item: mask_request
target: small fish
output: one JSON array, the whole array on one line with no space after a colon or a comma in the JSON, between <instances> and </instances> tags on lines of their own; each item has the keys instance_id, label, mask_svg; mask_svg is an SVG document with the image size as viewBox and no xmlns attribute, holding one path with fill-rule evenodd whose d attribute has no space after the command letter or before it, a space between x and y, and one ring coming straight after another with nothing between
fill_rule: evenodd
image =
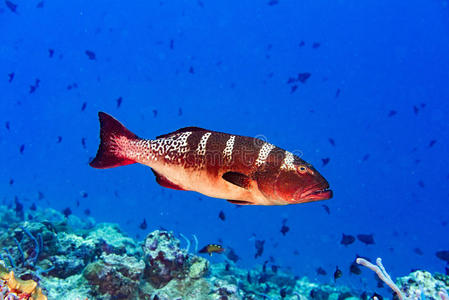
<instances>
[{"instance_id":1,"label":"small fish","mask_svg":"<svg viewBox=\"0 0 449 300\"><path fill-rule=\"evenodd\" d=\"M54 49L48 49L49 57L52 58L54 54Z\"/></svg>"},{"instance_id":2,"label":"small fish","mask_svg":"<svg viewBox=\"0 0 449 300\"><path fill-rule=\"evenodd\" d=\"M147 229L148 225L147 227L147 224L145 217L142 222L139 226L139 228L143 230Z\"/></svg>"},{"instance_id":3,"label":"small fish","mask_svg":"<svg viewBox=\"0 0 449 300\"><path fill-rule=\"evenodd\" d=\"M179 108L178 111L178 116L182 116L183 114L182 108Z\"/></svg>"},{"instance_id":4,"label":"small fish","mask_svg":"<svg viewBox=\"0 0 449 300\"><path fill-rule=\"evenodd\" d=\"M226 219L226 217L223 211L220 211L219 214L220 215L218 215L220 220L225 221Z\"/></svg>"},{"instance_id":5,"label":"small fish","mask_svg":"<svg viewBox=\"0 0 449 300\"><path fill-rule=\"evenodd\" d=\"M38 2L38 4L36 6L36 8L43 8L44 6L44 1L42 1Z\"/></svg>"},{"instance_id":6,"label":"small fish","mask_svg":"<svg viewBox=\"0 0 449 300\"><path fill-rule=\"evenodd\" d=\"M440 250L442 251L438 251L435 253L436 257L440 259L449 263L449 251L447 250Z\"/></svg>"},{"instance_id":7,"label":"small fish","mask_svg":"<svg viewBox=\"0 0 449 300\"><path fill-rule=\"evenodd\" d=\"M300 41L299 46L300 47L301 47L305 46L305 42L304 41Z\"/></svg>"},{"instance_id":8,"label":"small fish","mask_svg":"<svg viewBox=\"0 0 449 300\"><path fill-rule=\"evenodd\" d=\"M158 112L155 108L152 112L153 112L153 117L156 118L158 114Z\"/></svg>"},{"instance_id":9,"label":"small fish","mask_svg":"<svg viewBox=\"0 0 449 300\"><path fill-rule=\"evenodd\" d=\"M415 254L419 255L423 255L424 254L422 250L419 248L414 248L413 250Z\"/></svg>"},{"instance_id":10,"label":"small fish","mask_svg":"<svg viewBox=\"0 0 449 300\"><path fill-rule=\"evenodd\" d=\"M292 85L291 88L290 92L291 94L295 92L297 90L298 86L299 85Z\"/></svg>"},{"instance_id":11,"label":"small fish","mask_svg":"<svg viewBox=\"0 0 449 300\"><path fill-rule=\"evenodd\" d=\"M316 270L317 275L319 275L323 276L327 275L327 273L322 267L318 267Z\"/></svg>"},{"instance_id":12,"label":"small fish","mask_svg":"<svg viewBox=\"0 0 449 300\"><path fill-rule=\"evenodd\" d=\"M81 140L81 143L84 149L86 149L86 138L83 137Z\"/></svg>"},{"instance_id":13,"label":"small fish","mask_svg":"<svg viewBox=\"0 0 449 300\"><path fill-rule=\"evenodd\" d=\"M45 197L45 195L41 192L39 190L38 195L38 200L40 201L44 199Z\"/></svg>"},{"instance_id":14,"label":"small fish","mask_svg":"<svg viewBox=\"0 0 449 300\"><path fill-rule=\"evenodd\" d=\"M256 240L255 243L256 252L255 254L255 258L259 257L263 254L265 241L263 240Z\"/></svg>"},{"instance_id":15,"label":"small fish","mask_svg":"<svg viewBox=\"0 0 449 300\"><path fill-rule=\"evenodd\" d=\"M311 73L306 72L304 73L299 73L297 77L297 80L301 82L302 83L306 83L307 80L311 77Z\"/></svg>"},{"instance_id":16,"label":"small fish","mask_svg":"<svg viewBox=\"0 0 449 300\"><path fill-rule=\"evenodd\" d=\"M336 269L333 275L334 281L335 281L342 276L342 271L338 268L340 267L336 266Z\"/></svg>"},{"instance_id":17,"label":"small fish","mask_svg":"<svg viewBox=\"0 0 449 300\"><path fill-rule=\"evenodd\" d=\"M116 101L116 107L119 108L120 108L122 101L123 100L122 97L119 97Z\"/></svg>"},{"instance_id":18,"label":"small fish","mask_svg":"<svg viewBox=\"0 0 449 300\"><path fill-rule=\"evenodd\" d=\"M413 106L413 110L415 115L418 115L419 111L419 110L418 106L414 105L416 106Z\"/></svg>"},{"instance_id":19,"label":"small fish","mask_svg":"<svg viewBox=\"0 0 449 300\"><path fill-rule=\"evenodd\" d=\"M210 257L211 255L212 257L212 253L222 254L225 250L221 245L215 244L209 244L203 247L203 248L199 250L199 253L208 253Z\"/></svg>"},{"instance_id":20,"label":"small fish","mask_svg":"<svg viewBox=\"0 0 449 300\"><path fill-rule=\"evenodd\" d=\"M232 248L228 248L228 251L226 251L226 256L227 258L235 263L241 258L235 253L235 252Z\"/></svg>"},{"instance_id":21,"label":"small fish","mask_svg":"<svg viewBox=\"0 0 449 300\"><path fill-rule=\"evenodd\" d=\"M322 205L322 206L328 215L329 213L330 215L330 208L326 205Z\"/></svg>"},{"instance_id":22,"label":"small fish","mask_svg":"<svg viewBox=\"0 0 449 300\"><path fill-rule=\"evenodd\" d=\"M329 143L333 146L335 147L336 143L335 145L335 140L332 138L328 138Z\"/></svg>"},{"instance_id":23,"label":"small fish","mask_svg":"<svg viewBox=\"0 0 449 300\"><path fill-rule=\"evenodd\" d=\"M111 116L100 111L100 144L96 157L89 163L93 168L103 169L138 163L151 167L158 183L162 186L177 190L195 191L211 197L227 199L230 203L244 205L281 205L301 203L330 199L332 195L328 182L313 166L291 153L259 139L217 132L195 127L183 128L171 133L159 136L152 141L139 138Z\"/></svg>"},{"instance_id":24,"label":"small fish","mask_svg":"<svg viewBox=\"0 0 449 300\"><path fill-rule=\"evenodd\" d=\"M349 270L350 268L350 273L357 275L360 275L362 272L361 268L359 266L356 262L357 261L353 261L351 264Z\"/></svg>"},{"instance_id":25,"label":"small fish","mask_svg":"<svg viewBox=\"0 0 449 300\"><path fill-rule=\"evenodd\" d=\"M86 216L90 216L91 213L90 208L89 210L88 208L84 210L84 213Z\"/></svg>"},{"instance_id":26,"label":"small fish","mask_svg":"<svg viewBox=\"0 0 449 300\"><path fill-rule=\"evenodd\" d=\"M171 39L169 44L169 48L172 50L174 49L174 41L175 40Z\"/></svg>"},{"instance_id":27,"label":"small fish","mask_svg":"<svg viewBox=\"0 0 449 300\"><path fill-rule=\"evenodd\" d=\"M62 211L63 215L67 218L68 217L72 214L72 210L68 207L66 208Z\"/></svg>"},{"instance_id":28,"label":"small fish","mask_svg":"<svg viewBox=\"0 0 449 300\"><path fill-rule=\"evenodd\" d=\"M397 113L397 111L395 110L390 110L389 114L388 112L388 117L391 117L396 115Z\"/></svg>"},{"instance_id":29,"label":"small fish","mask_svg":"<svg viewBox=\"0 0 449 300\"><path fill-rule=\"evenodd\" d=\"M10 128L10 122L8 121L6 122L5 123L5 127L9 132Z\"/></svg>"},{"instance_id":30,"label":"small fish","mask_svg":"<svg viewBox=\"0 0 449 300\"><path fill-rule=\"evenodd\" d=\"M13 185L14 184L14 180L12 177L9 181L9 185Z\"/></svg>"},{"instance_id":31,"label":"small fish","mask_svg":"<svg viewBox=\"0 0 449 300\"><path fill-rule=\"evenodd\" d=\"M17 13L17 6L19 5L17 5L12 2L8 0L5 0L5 3L7 7L8 7L11 12L16 13Z\"/></svg>"},{"instance_id":32,"label":"small fish","mask_svg":"<svg viewBox=\"0 0 449 300\"><path fill-rule=\"evenodd\" d=\"M369 159L370 155L371 154L365 154L362 159L362 161L367 161Z\"/></svg>"},{"instance_id":33,"label":"small fish","mask_svg":"<svg viewBox=\"0 0 449 300\"><path fill-rule=\"evenodd\" d=\"M277 5L279 2L279 0L270 0L268 3L269 6Z\"/></svg>"},{"instance_id":34,"label":"small fish","mask_svg":"<svg viewBox=\"0 0 449 300\"><path fill-rule=\"evenodd\" d=\"M191 66L190 65L189 72L189 73L194 74L195 72L193 67Z\"/></svg>"},{"instance_id":35,"label":"small fish","mask_svg":"<svg viewBox=\"0 0 449 300\"><path fill-rule=\"evenodd\" d=\"M355 237L351 235L347 235L343 233L342 236L342 240L341 238L340 244L345 245L343 246L347 246L353 243L354 243L355 239Z\"/></svg>"},{"instance_id":36,"label":"small fish","mask_svg":"<svg viewBox=\"0 0 449 300\"><path fill-rule=\"evenodd\" d=\"M282 299L286 297L287 295L287 290L285 287L280 290L280 295Z\"/></svg>"},{"instance_id":37,"label":"small fish","mask_svg":"<svg viewBox=\"0 0 449 300\"><path fill-rule=\"evenodd\" d=\"M58 136L57 139L57 143L61 143L62 141L62 136Z\"/></svg>"},{"instance_id":38,"label":"small fish","mask_svg":"<svg viewBox=\"0 0 449 300\"><path fill-rule=\"evenodd\" d=\"M14 72L10 73L8 75L8 82L11 83L14 78L15 74Z\"/></svg>"},{"instance_id":39,"label":"small fish","mask_svg":"<svg viewBox=\"0 0 449 300\"><path fill-rule=\"evenodd\" d=\"M87 198L88 197L88 193L85 191L80 191L80 196L83 198Z\"/></svg>"},{"instance_id":40,"label":"small fish","mask_svg":"<svg viewBox=\"0 0 449 300\"><path fill-rule=\"evenodd\" d=\"M35 211L36 211L37 207L35 203L33 202L30 207L30 210Z\"/></svg>"},{"instance_id":41,"label":"small fish","mask_svg":"<svg viewBox=\"0 0 449 300\"><path fill-rule=\"evenodd\" d=\"M87 50L85 50L85 54L86 54L89 60L96 60L96 55L93 51Z\"/></svg>"},{"instance_id":42,"label":"small fish","mask_svg":"<svg viewBox=\"0 0 449 300\"><path fill-rule=\"evenodd\" d=\"M436 144L437 140L431 140L429 143L428 147L430 148L434 146Z\"/></svg>"},{"instance_id":43,"label":"small fish","mask_svg":"<svg viewBox=\"0 0 449 300\"><path fill-rule=\"evenodd\" d=\"M290 228L287 226L286 225L287 219L283 219L282 224L281 230L280 231L284 237L286 234L286 233L290 231Z\"/></svg>"},{"instance_id":44,"label":"small fish","mask_svg":"<svg viewBox=\"0 0 449 300\"><path fill-rule=\"evenodd\" d=\"M26 145L22 144L19 149L20 154L23 154L24 152L25 146Z\"/></svg>"},{"instance_id":45,"label":"small fish","mask_svg":"<svg viewBox=\"0 0 449 300\"><path fill-rule=\"evenodd\" d=\"M277 272L279 268L279 266L275 265L273 265L272 264L271 269L273 273L277 273Z\"/></svg>"},{"instance_id":46,"label":"small fish","mask_svg":"<svg viewBox=\"0 0 449 300\"><path fill-rule=\"evenodd\" d=\"M326 157L328 158L322 158L322 166L326 166L330 161L330 158Z\"/></svg>"},{"instance_id":47,"label":"small fish","mask_svg":"<svg viewBox=\"0 0 449 300\"><path fill-rule=\"evenodd\" d=\"M336 91L335 96L335 98L338 98L339 97L341 92L340 88L339 87Z\"/></svg>"},{"instance_id":48,"label":"small fish","mask_svg":"<svg viewBox=\"0 0 449 300\"><path fill-rule=\"evenodd\" d=\"M424 189L425 185L424 181L420 180L419 179L418 184L422 189L423 187Z\"/></svg>"},{"instance_id":49,"label":"small fish","mask_svg":"<svg viewBox=\"0 0 449 300\"><path fill-rule=\"evenodd\" d=\"M375 243L374 239L373 234L358 234L357 237L358 240L367 245L374 244L376 244Z\"/></svg>"},{"instance_id":50,"label":"small fish","mask_svg":"<svg viewBox=\"0 0 449 300\"><path fill-rule=\"evenodd\" d=\"M319 48L321 44L319 42L315 42L312 44L312 48L315 49Z\"/></svg>"}]
</instances>

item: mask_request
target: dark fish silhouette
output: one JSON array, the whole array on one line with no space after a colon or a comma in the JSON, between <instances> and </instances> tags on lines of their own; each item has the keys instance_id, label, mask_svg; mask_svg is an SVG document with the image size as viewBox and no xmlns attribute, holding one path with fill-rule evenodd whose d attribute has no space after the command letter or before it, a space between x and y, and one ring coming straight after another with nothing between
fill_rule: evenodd
<instances>
[{"instance_id":1,"label":"dark fish silhouette","mask_svg":"<svg viewBox=\"0 0 449 300\"><path fill-rule=\"evenodd\" d=\"M66 218L70 216L72 213L71 209L68 207L66 208L62 211L62 212Z\"/></svg>"},{"instance_id":2,"label":"dark fish silhouette","mask_svg":"<svg viewBox=\"0 0 449 300\"><path fill-rule=\"evenodd\" d=\"M398 112L394 110L390 110L389 115L388 113L388 117L391 117L396 115L397 113Z\"/></svg>"},{"instance_id":3,"label":"dark fish silhouette","mask_svg":"<svg viewBox=\"0 0 449 300\"><path fill-rule=\"evenodd\" d=\"M36 6L36 8L43 8L44 4L44 1L42 1L38 2L38 4Z\"/></svg>"},{"instance_id":4,"label":"dark fish silhouette","mask_svg":"<svg viewBox=\"0 0 449 300\"><path fill-rule=\"evenodd\" d=\"M82 104L81 111L84 111L85 110L87 106L87 102L85 102Z\"/></svg>"},{"instance_id":5,"label":"dark fish silhouette","mask_svg":"<svg viewBox=\"0 0 449 300\"><path fill-rule=\"evenodd\" d=\"M226 219L226 217L223 211L220 211L219 214L219 218L223 221L227 220Z\"/></svg>"},{"instance_id":6,"label":"dark fish silhouette","mask_svg":"<svg viewBox=\"0 0 449 300\"><path fill-rule=\"evenodd\" d=\"M22 144L19 149L21 155L22 154L24 153L25 146L26 145Z\"/></svg>"},{"instance_id":7,"label":"dark fish silhouette","mask_svg":"<svg viewBox=\"0 0 449 300\"><path fill-rule=\"evenodd\" d=\"M421 180L420 181L419 179L418 184L421 188L424 188L425 186L424 182Z\"/></svg>"},{"instance_id":8,"label":"dark fish silhouette","mask_svg":"<svg viewBox=\"0 0 449 300\"><path fill-rule=\"evenodd\" d=\"M256 252L255 254L255 258L260 257L263 253L264 249L264 245L265 241L263 240L256 240L255 243Z\"/></svg>"},{"instance_id":9,"label":"dark fish silhouette","mask_svg":"<svg viewBox=\"0 0 449 300\"><path fill-rule=\"evenodd\" d=\"M84 213L86 216L90 216L91 213L90 208L89 210L88 208L84 210Z\"/></svg>"},{"instance_id":10,"label":"dark fish silhouette","mask_svg":"<svg viewBox=\"0 0 449 300\"><path fill-rule=\"evenodd\" d=\"M174 48L174 41L172 38L170 41L170 46L169 46L172 51Z\"/></svg>"},{"instance_id":11,"label":"dark fish silhouette","mask_svg":"<svg viewBox=\"0 0 449 300\"><path fill-rule=\"evenodd\" d=\"M189 69L189 73L194 74L195 72L193 67L191 66Z\"/></svg>"},{"instance_id":12,"label":"dark fish silhouette","mask_svg":"<svg viewBox=\"0 0 449 300\"><path fill-rule=\"evenodd\" d=\"M327 273L322 267L318 267L316 270L317 275L321 275L323 276L327 275Z\"/></svg>"},{"instance_id":13,"label":"dark fish silhouette","mask_svg":"<svg viewBox=\"0 0 449 300\"><path fill-rule=\"evenodd\" d=\"M333 138L328 138L329 143L333 146L335 146L335 142Z\"/></svg>"},{"instance_id":14,"label":"dark fish silhouette","mask_svg":"<svg viewBox=\"0 0 449 300\"><path fill-rule=\"evenodd\" d=\"M153 117L156 118L158 114L158 111L154 109L152 112L153 112Z\"/></svg>"},{"instance_id":15,"label":"dark fish silhouette","mask_svg":"<svg viewBox=\"0 0 449 300\"><path fill-rule=\"evenodd\" d=\"M228 252L227 250L226 253L227 258L235 263L241 258L235 253L235 252L232 248L228 248Z\"/></svg>"},{"instance_id":16,"label":"dark fish silhouette","mask_svg":"<svg viewBox=\"0 0 449 300\"><path fill-rule=\"evenodd\" d=\"M82 198L87 198L88 197L88 193L86 191L82 191L81 190L80 195Z\"/></svg>"},{"instance_id":17,"label":"dark fish silhouette","mask_svg":"<svg viewBox=\"0 0 449 300\"><path fill-rule=\"evenodd\" d=\"M86 149L86 138L83 137L81 140L81 143L84 149Z\"/></svg>"},{"instance_id":18,"label":"dark fish silhouette","mask_svg":"<svg viewBox=\"0 0 449 300\"><path fill-rule=\"evenodd\" d=\"M335 94L335 98L338 98L340 94L341 91L340 88L338 88Z\"/></svg>"},{"instance_id":19,"label":"dark fish silhouette","mask_svg":"<svg viewBox=\"0 0 449 300\"><path fill-rule=\"evenodd\" d=\"M303 73L299 73L297 79L299 81L302 83L306 83L306 81L310 78L311 74L312 73L305 72Z\"/></svg>"},{"instance_id":20,"label":"dark fish silhouette","mask_svg":"<svg viewBox=\"0 0 449 300\"><path fill-rule=\"evenodd\" d=\"M334 281L335 281L342 276L342 272L338 267L337 265L336 268L336 269L333 275Z\"/></svg>"},{"instance_id":21,"label":"dark fish silhouette","mask_svg":"<svg viewBox=\"0 0 449 300\"><path fill-rule=\"evenodd\" d=\"M279 0L270 0L268 3L269 6L277 5L279 2Z\"/></svg>"},{"instance_id":22,"label":"dark fish silhouette","mask_svg":"<svg viewBox=\"0 0 449 300\"><path fill-rule=\"evenodd\" d=\"M5 124L5 127L9 132L10 128L10 123L8 120Z\"/></svg>"},{"instance_id":23,"label":"dark fish silhouette","mask_svg":"<svg viewBox=\"0 0 449 300\"><path fill-rule=\"evenodd\" d=\"M145 217L142 222L139 226L139 228L143 230L147 229L147 223Z\"/></svg>"},{"instance_id":24,"label":"dark fish silhouette","mask_svg":"<svg viewBox=\"0 0 449 300\"><path fill-rule=\"evenodd\" d=\"M62 136L58 136L57 139L57 143L61 143L62 141Z\"/></svg>"},{"instance_id":25,"label":"dark fish silhouette","mask_svg":"<svg viewBox=\"0 0 449 300\"><path fill-rule=\"evenodd\" d=\"M434 146L436 144L437 140L431 140L429 143L428 147L430 148Z\"/></svg>"},{"instance_id":26,"label":"dark fish silhouette","mask_svg":"<svg viewBox=\"0 0 449 300\"><path fill-rule=\"evenodd\" d=\"M116 100L116 104L117 106L115 107L120 108L122 101L123 100L122 97L120 97Z\"/></svg>"},{"instance_id":27,"label":"dark fish silhouette","mask_svg":"<svg viewBox=\"0 0 449 300\"><path fill-rule=\"evenodd\" d=\"M14 184L14 180L12 177L9 181L9 185L13 185Z\"/></svg>"},{"instance_id":28,"label":"dark fish silhouette","mask_svg":"<svg viewBox=\"0 0 449 300\"><path fill-rule=\"evenodd\" d=\"M357 261L353 261L350 266L349 271L350 269L350 273L357 275L360 275L362 271L361 270L359 266L356 262Z\"/></svg>"},{"instance_id":29,"label":"dark fish silhouette","mask_svg":"<svg viewBox=\"0 0 449 300\"><path fill-rule=\"evenodd\" d=\"M14 72L10 73L8 75L8 82L11 83L14 78L15 74Z\"/></svg>"},{"instance_id":30,"label":"dark fish silhouette","mask_svg":"<svg viewBox=\"0 0 449 300\"><path fill-rule=\"evenodd\" d=\"M357 237L358 240L367 245L374 244L376 244L375 243L374 239L373 234L358 234Z\"/></svg>"},{"instance_id":31,"label":"dark fish silhouette","mask_svg":"<svg viewBox=\"0 0 449 300\"><path fill-rule=\"evenodd\" d=\"M414 248L414 250L413 250L415 254L419 255L423 255L424 254L422 250L419 248Z\"/></svg>"},{"instance_id":32,"label":"dark fish silhouette","mask_svg":"<svg viewBox=\"0 0 449 300\"><path fill-rule=\"evenodd\" d=\"M8 7L11 12L16 13L17 13L17 5L12 2L8 0L5 0L5 3L7 7Z\"/></svg>"},{"instance_id":33,"label":"dark fish silhouette","mask_svg":"<svg viewBox=\"0 0 449 300\"><path fill-rule=\"evenodd\" d=\"M182 116L183 113L182 108L179 108L178 111L178 116Z\"/></svg>"},{"instance_id":34,"label":"dark fish silhouette","mask_svg":"<svg viewBox=\"0 0 449 300\"><path fill-rule=\"evenodd\" d=\"M341 238L340 244L347 246L355 242L355 237L351 235L347 235L343 233L342 236L342 240Z\"/></svg>"},{"instance_id":35,"label":"dark fish silhouette","mask_svg":"<svg viewBox=\"0 0 449 300\"><path fill-rule=\"evenodd\" d=\"M54 49L48 49L49 57L52 58L54 54Z\"/></svg>"},{"instance_id":36,"label":"dark fish silhouette","mask_svg":"<svg viewBox=\"0 0 449 300\"><path fill-rule=\"evenodd\" d=\"M292 85L291 88L290 93L293 93L297 90L298 86L296 85Z\"/></svg>"},{"instance_id":37,"label":"dark fish silhouette","mask_svg":"<svg viewBox=\"0 0 449 300\"><path fill-rule=\"evenodd\" d=\"M330 162L330 158L322 158L323 167L324 166L325 166Z\"/></svg>"},{"instance_id":38,"label":"dark fish silhouette","mask_svg":"<svg viewBox=\"0 0 449 300\"><path fill-rule=\"evenodd\" d=\"M417 115L419 112L419 108L415 105L414 107L413 105L413 110L415 115Z\"/></svg>"},{"instance_id":39,"label":"dark fish silhouette","mask_svg":"<svg viewBox=\"0 0 449 300\"><path fill-rule=\"evenodd\" d=\"M322 206L328 215L329 213L330 215L330 208L326 205L322 205Z\"/></svg>"},{"instance_id":40,"label":"dark fish silhouette","mask_svg":"<svg viewBox=\"0 0 449 300\"><path fill-rule=\"evenodd\" d=\"M371 154L365 154L362 159L362 161L367 161L369 159L370 155Z\"/></svg>"},{"instance_id":41,"label":"dark fish silhouette","mask_svg":"<svg viewBox=\"0 0 449 300\"><path fill-rule=\"evenodd\" d=\"M436 257L440 259L449 263L449 251L447 250L440 250L442 251L438 251L435 253Z\"/></svg>"},{"instance_id":42,"label":"dark fish silhouette","mask_svg":"<svg viewBox=\"0 0 449 300\"><path fill-rule=\"evenodd\" d=\"M45 197L45 195L41 192L39 190L38 195L38 199L39 201L44 199Z\"/></svg>"},{"instance_id":43,"label":"dark fish silhouette","mask_svg":"<svg viewBox=\"0 0 449 300\"><path fill-rule=\"evenodd\" d=\"M35 203L33 202L30 207L30 210L35 211L36 211L37 207Z\"/></svg>"},{"instance_id":44,"label":"dark fish silhouette","mask_svg":"<svg viewBox=\"0 0 449 300\"><path fill-rule=\"evenodd\" d=\"M282 226L280 232L281 232L284 237L288 231L289 233L290 228L287 226L286 225L287 219L283 219L282 224Z\"/></svg>"},{"instance_id":45,"label":"dark fish silhouette","mask_svg":"<svg viewBox=\"0 0 449 300\"><path fill-rule=\"evenodd\" d=\"M89 60L96 60L96 55L93 51L87 50L85 50L85 54L86 54Z\"/></svg>"},{"instance_id":46,"label":"dark fish silhouette","mask_svg":"<svg viewBox=\"0 0 449 300\"><path fill-rule=\"evenodd\" d=\"M315 42L312 44L312 48L316 49L320 47L320 43L319 42Z\"/></svg>"},{"instance_id":47,"label":"dark fish silhouette","mask_svg":"<svg viewBox=\"0 0 449 300\"><path fill-rule=\"evenodd\" d=\"M300 41L299 46L300 47L301 47L305 46L305 42L304 41Z\"/></svg>"}]
</instances>

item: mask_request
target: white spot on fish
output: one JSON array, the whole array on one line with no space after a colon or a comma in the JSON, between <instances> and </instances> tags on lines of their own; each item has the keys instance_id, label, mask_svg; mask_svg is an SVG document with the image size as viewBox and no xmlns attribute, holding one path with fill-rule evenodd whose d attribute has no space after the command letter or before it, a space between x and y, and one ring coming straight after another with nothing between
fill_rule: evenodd
<instances>
[{"instance_id":1,"label":"white spot on fish","mask_svg":"<svg viewBox=\"0 0 449 300\"><path fill-rule=\"evenodd\" d=\"M271 150L275 148L275 146L269 143L265 142L262 147L259 151L258 157L255 162L256 166L260 166L260 165L264 164Z\"/></svg>"}]
</instances>

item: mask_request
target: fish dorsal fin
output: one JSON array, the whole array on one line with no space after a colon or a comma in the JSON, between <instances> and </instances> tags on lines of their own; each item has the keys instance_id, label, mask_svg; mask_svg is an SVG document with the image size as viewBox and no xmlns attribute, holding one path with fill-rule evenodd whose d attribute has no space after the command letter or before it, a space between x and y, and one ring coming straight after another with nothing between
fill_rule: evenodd
<instances>
[{"instance_id":1,"label":"fish dorsal fin","mask_svg":"<svg viewBox=\"0 0 449 300\"><path fill-rule=\"evenodd\" d=\"M251 205L254 203L248 202L250 201L238 200L227 200L229 203L237 205Z\"/></svg>"},{"instance_id":2,"label":"fish dorsal fin","mask_svg":"<svg viewBox=\"0 0 449 300\"><path fill-rule=\"evenodd\" d=\"M185 132L205 131L209 131L209 130L198 127L190 126L192 127L187 127L181 128L177 130L166 134L160 135L156 137L157 139L162 138L166 138L172 135Z\"/></svg>"},{"instance_id":3,"label":"fish dorsal fin","mask_svg":"<svg viewBox=\"0 0 449 300\"><path fill-rule=\"evenodd\" d=\"M156 182L160 185L164 187L176 190L184 190L184 189L176 184L175 184L169 180L164 176L158 173L153 169L151 168L152 171L156 177Z\"/></svg>"},{"instance_id":4,"label":"fish dorsal fin","mask_svg":"<svg viewBox=\"0 0 449 300\"><path fill-rule=\"evenodd\" d=\"M222 177L225 180L235 185L246 189L248 188L250 184L250 180L249 176L246 175L238 172L234 172L230 171L223 174Z\"/></svg>"}]
</instances>

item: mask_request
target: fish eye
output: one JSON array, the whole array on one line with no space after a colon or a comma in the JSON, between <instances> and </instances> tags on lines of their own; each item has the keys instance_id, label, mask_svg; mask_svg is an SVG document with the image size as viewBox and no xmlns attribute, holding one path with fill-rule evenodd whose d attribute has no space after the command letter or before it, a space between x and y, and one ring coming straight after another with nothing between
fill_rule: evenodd
<instances>
[{"instance_id":1,"label":"fish eye","mask_svg":"<svg viewBox=\"0 0 449 300\"><path fill-rule=\"evenodd\" d=\"M301 165L297 167L298 172L302 174L306 173L308 168L304 165Z\"/></svg>"}]
</instances>

